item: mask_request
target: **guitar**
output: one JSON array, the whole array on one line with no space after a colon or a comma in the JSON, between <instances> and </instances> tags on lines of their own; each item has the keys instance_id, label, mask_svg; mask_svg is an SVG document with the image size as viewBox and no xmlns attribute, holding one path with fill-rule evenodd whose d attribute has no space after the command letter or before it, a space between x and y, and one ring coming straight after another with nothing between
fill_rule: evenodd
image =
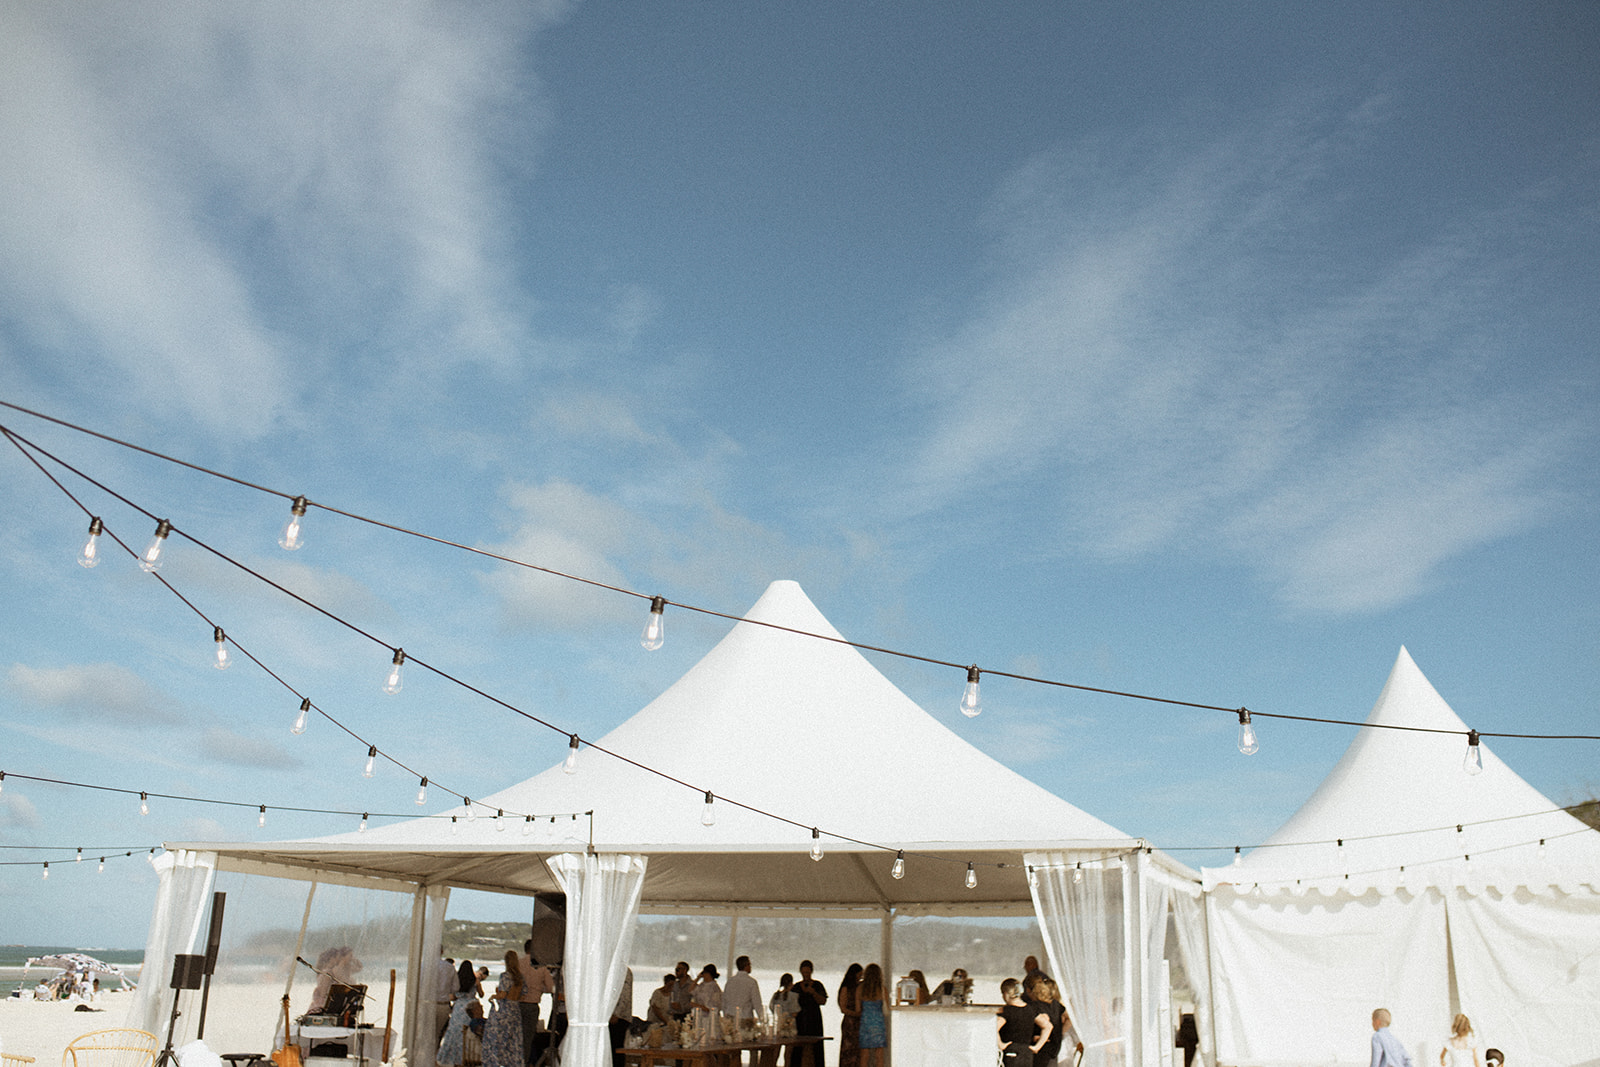
<instances>
[{"instance_id":1,"label":"guitar","mask_svg":"<svg viewBox=\"0 0 1600 1067\"><path fill-rule=\"evenodd\" d=\"M286 993L282 999L284 1022L284 1036L283 1045L272 1053L270 1058L277 1067L302 1067L302 1061L299 1047L292 1039L290 1027L290 998Z\"/></svg>"}]
</instances>

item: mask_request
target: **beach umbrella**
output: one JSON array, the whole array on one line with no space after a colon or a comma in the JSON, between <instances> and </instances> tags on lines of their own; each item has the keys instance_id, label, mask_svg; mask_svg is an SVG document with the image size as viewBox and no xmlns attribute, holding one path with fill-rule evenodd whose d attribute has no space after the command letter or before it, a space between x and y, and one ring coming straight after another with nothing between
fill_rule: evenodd
<instances>
[{"instance_id":1,"label":"beach umbrella","mask_svg":"<svg viewBox=\"0 0 1600 1067\"><path fill-rule=\"evenodd\" d=\"M43 967L91 973L97 972L121 976L125 973L120 966L103 961L86 954L75 953L62 953L29 958L25 965L25 969L37 965Z\"/></svg>"}]
</instances>

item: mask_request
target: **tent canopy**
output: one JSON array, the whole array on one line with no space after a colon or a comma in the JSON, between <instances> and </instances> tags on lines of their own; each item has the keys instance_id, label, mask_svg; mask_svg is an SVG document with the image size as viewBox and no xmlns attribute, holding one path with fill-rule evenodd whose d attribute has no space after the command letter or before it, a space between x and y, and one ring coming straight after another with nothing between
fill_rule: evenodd
<instances>
[{"instance_id":1,"label":"tent canopy","mask_svg":"<svg viewBox=\"0 0 1600 1067\"><path fill-rule=\"evenodd\" d=\"M558 766L491 796L473 799L479 818L467 821L461 808L384 827L307 841L260 844L212 843L180 846L217 852L221 868L334 880L341 877L524 893L557 889L545 858L583 849L651 856L642 904L653 911L708 906L969 910L1030 906L1022 851L1123 852L1144 844L1039 787L976 749L912 702L851 646L787 631L795 630L842 639L794 581L776 581L726 637L664 693L596 743L605 753L584 746L574 775ZM496 809L548 817L496 827ZM702 826L703 793L715 794L715 825ZM907 852L904 879L889 875L896 848ZM823 861L811 861L812 826L822 830ZM977 870L977 888L963 887L968 862ZM1166 857L1157 858L1170 872L1193 875ZM627 761L667 771L675 782Z\"/></svg>"},{"instance_id":2,"label":"tent canopy","mask_svg":"<svg viewBox=\"0 0 1600 1067\"><path fill-rule=\"evenodd\" d=\"M1408 884L1573 885L1600 880L1600 835L1547 799L1481 743L1482 772L1472 776L1463 771L1467 727L1424 676L1403 646L1375 705L1338 764L1295 814L1236 866L1204 870L1206 887L1227 883L1348 889L1396 886L1403 865Z\"/></svg>"}]
</instances>

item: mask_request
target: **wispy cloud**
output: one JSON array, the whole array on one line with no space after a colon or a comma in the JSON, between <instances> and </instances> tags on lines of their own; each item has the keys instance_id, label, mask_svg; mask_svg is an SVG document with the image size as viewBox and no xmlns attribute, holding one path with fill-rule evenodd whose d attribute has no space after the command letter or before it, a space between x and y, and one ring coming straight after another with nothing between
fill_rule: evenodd
<instances>
[{"instance_id":1,"label":"wispy cloud","mask_svg":"<svg viewBox=\"0 0 1600 1067\"><path fill-rule=\"evenodd\" d=\"M41 823L37 809L31 800L12 789L0 796L0 834L13 830L29 830L37 828Z\"/></svg>"},{"instance_id":2,"label":"wispy cloud","mask_svg":"<svg viewBox=\"0 0 1600 1067\"><path fill-rule=\"evenodd\" d=\"M200 737L200 752L205 757L228 765L270 769L291 769L300 766L301 761L290 755L279 744L259 738L244 736L226 728L213 726L206 729Z\"/></svg>"},{"instance_id":3,"label":"wispy cloud","mask_svg":"<svg viewBox=\"0 0 1600 1067\"><path fill-rule=\"evenodd\" d=\"M53 668L35 668L15 663L6 673L7 688L15 698L37 709L51 711L53 719L100 722L112 725L171 725L184 721L186 715L176 708L171 699L129 669L113 663L96 663Z\"/></svg>"},{"instance_id":4,"label":"wispy cloud","mask_svg":"<svg viewBox=\"0 0 1600 1067\"><path fill-rule=\"evenodd\" d=\"M1378 98L1343 108L1291 108L1203 144L1166 130L1139 144L1083 145L1042 156L1020 170L996 201L993 280L967 321L922 347L906 371L931 411L898 503L917 515L965 503L976 493L1027 494L1048 509L1069 549L1129 558L1175 546L1244 558L1293 608L1337 613L1385 607L1417 593L1439 562L1548 517L1560 500L1546 482L1583 431L1580 420L1548 402L1554 390L1505 342L1503 289L1512 288L1519 269L1501 245L1515 209L1487 211L1386 248L1340 249L1340 189L1360 145L1383 120L1388 103Z\"/></svg>"},{"instance_id":5,"label":"wispy cloud","mask_svg":"<svg viewBox=\"0 0 1600 1067\"><path fill-rule=\"evenodd\" d=\"M328 350L384 351L390 377L372 376L370 390L404 379L397 369L479 360L504 369L534 347L507 278L504 175L525 170L542 124L537 88L522 58L528 36L563 13L564 3L459 6L406 0L381 7L227 7L188 2L148 9L7 6L0 15L1 175L9 194L0 208L0 279L12 296L11 317L37 343L73 353L74 375L105 378L107 393L160 417L191 416L212 432L249 438L266 431L327 379Z\"/></svg>"}]
</instances>

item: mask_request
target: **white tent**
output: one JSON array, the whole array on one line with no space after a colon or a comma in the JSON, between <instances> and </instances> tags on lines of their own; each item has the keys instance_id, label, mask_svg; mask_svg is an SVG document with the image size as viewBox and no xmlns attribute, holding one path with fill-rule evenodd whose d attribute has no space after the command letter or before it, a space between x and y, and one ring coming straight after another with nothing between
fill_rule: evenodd
<instances>
[{"instance_id":1,"label":"white tent","mask_svg":"<svg viewBox=\"0 0 1600 1067\"><path fill-rule=\"evenodd\" d=\"M1305 804L1261 846L1233 866L1205 870L1218 1059L1239 1065L1367 1062L1371 1009L1388 1006L1418 1065L1435 1062L1454 1013L1466 1013L1484 1042L1505 1051L1509 1063L1569 1067L1600 1064L1600 836L1533 789L1483 744L1481 774L1464 773L1467 726L1441 698L1402 647L1377 703L1343 757Z\"/></svg>"},{"instance_id":2,"label":"white tent","mask_svg":"<svg viewBox=\"0 0 1600 1067\"><path fill-rule=\"evenodd\" d=\"M779 581L703 659L653 702L580 754L576 774L557 767L493 795L474 799L472 819L460 808L390 826L306 842L184 844L184 854L215 855L216 869L406 889L418 896L411 973L434 956L449 886L524 894L565 888L559 867L579 854L638 858L637 907L663 913L709 908L728 913L805 909L883 917L883 964L890 966L892 918L908 914L1030 914L1039 906L1047 931L1074 897L1071 889L1040 905L1036 883L1058 881L1067 857L1116 882L1112 940L1123 948L1113 998L1139 1021L1152 994L1144 910L1119 901L1149 901L1145 882L1194 887L1194 873L990 759L918 707L843 640L794 582ZM1134 1026L1125 1048L1155 1062L1154 1030ZM411 1019L424 1020L427 991L411 983ZM714 825L702 825L705 791L716 797ZM890 877L896 849L906 853L904 878ZM500 810L544 816L505 825ZM820 863L809 856L815 840L825 851ZM149 959L185 949L160 946ZM163 923L180 932L196 924ZM1029 862L1046 869L1029 878ZM966 886L969 863L978 881Z\"/></svg>"}]
</instances>

